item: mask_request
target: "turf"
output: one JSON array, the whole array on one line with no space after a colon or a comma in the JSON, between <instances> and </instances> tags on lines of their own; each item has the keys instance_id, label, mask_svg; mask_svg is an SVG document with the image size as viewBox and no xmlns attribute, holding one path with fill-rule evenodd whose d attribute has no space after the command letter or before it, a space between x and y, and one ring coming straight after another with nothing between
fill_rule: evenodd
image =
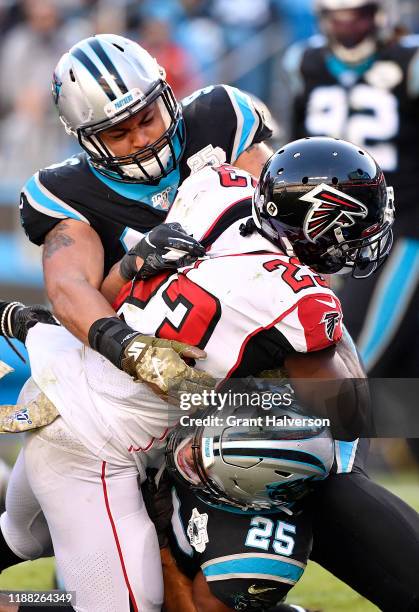
<instances>
[{"instance_id":1,"label":"turf","mask_svg":"<svg viewBox=\"0 0 419 612\"><path fill-rule=\"evenodd\" d=\"M290 597L290 602L307 606L313 609L320 609L324 612L372 612L378 609L327 572L314 563L310 563L299 584L294 588ZM0 577L0 589L48 589L53 587L54 565L51 559L23 563L2 573ZM415 474L401 478L390 478L380 479L381 483L414 507L419 511L419 477Z\"/></svg>"}]
</instances>

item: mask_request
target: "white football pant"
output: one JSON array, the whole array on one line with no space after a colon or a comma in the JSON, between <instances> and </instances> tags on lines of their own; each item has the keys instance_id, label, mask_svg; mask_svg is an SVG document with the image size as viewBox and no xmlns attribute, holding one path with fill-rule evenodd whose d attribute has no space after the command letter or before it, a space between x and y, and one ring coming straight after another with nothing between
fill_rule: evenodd
<instances>
[{"instance_id":1,"label":"white football pant","mask_svg":"<svg viewBox=\"0 0 419 612\"><path fill-rule=\"evenodd\" d=\"M131 468L104 461L96 457L77 440L59 417L54 423L27 435L24 446L14 467L6 496L6 511L0 519L1 528L6 541L15 554L26 560L51 555L51 539L59 573L67 591L76 591L75 609L80 612L160 612L163 598L163 583L158 542L154 527L147 513L137 483L138 469L134 461Z\"/></svg>"}]
</instances>

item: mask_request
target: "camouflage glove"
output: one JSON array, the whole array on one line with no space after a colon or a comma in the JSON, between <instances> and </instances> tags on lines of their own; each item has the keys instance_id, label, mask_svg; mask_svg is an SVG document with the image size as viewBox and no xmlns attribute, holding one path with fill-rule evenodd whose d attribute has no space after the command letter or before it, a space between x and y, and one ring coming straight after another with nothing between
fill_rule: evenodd
<instances>
[{"instance_id":1,"label":"camouflage glove","mask_svg":"<svg viewBox=\"0 0 419 612\"><path fill-rule=\"evenodd\" d=\"M0 405L0 434L5 433L19 433L45 426L53 422L59 415L53 403L41 392L35 399L27 403L12 405Z\"/></svg>"},{"instance_id":2,"label":"camouflage glove","mask_svg":"<svg viewBox=\"0 0 419 612\"><path fill-rule=\"evenodd\" d=\"M122 362L122 369L129 373L137 380L149 384L157 392L174 400L183 392L194 393L201 393L205 390L215 389L216 382L208 373L195 369L187 364L182 357L201 358L203 352L196 348L177 341L171 341L153 337L137 335L126 345Z\"/></svg>"},{"instance_id":3,"label":"camouflage glove","mask_svg":"<svg viewBox=\"0 0 419 612\"><path fill-rule=\"evenodd\" d=\"M204 372L196 370L185 362L183 358L196 360L206 358L206 353L200 349L177 341L172 341L143 335L135 331L118 318L113 317L100 319L93 323L89 331L88 337L90 346L107 358L117 367L131 375L135 380L149 384L155 392L161 395L172 397L176 401L179 392L184 392L198 393L215 387L215 381L211 376Z\"/></svg>"},{"instance_id":4,"label":"camouflage glove","mask_svg":"<svg viewBox=\"0 0 419 612\"><path fill-rule=\"evenodd\" d=\"M120 275L129 281L135 277L145 279L156 275L165 270L173 270L191 263L197 258L205 255L205 248L185 232L178 222L160 224L154 228L124 256L120 263ZM136 257L143 259L143 264L138 272Z\"/></svg>"}]
</instances>

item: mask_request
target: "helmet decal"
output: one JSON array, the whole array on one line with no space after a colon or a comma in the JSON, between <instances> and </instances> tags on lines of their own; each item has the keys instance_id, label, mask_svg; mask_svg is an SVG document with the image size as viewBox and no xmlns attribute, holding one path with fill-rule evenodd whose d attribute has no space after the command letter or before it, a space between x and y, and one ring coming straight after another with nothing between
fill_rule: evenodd
<instances>
[{"instance_id":1,"label":"helmet decal","mask_svg":"<svg viewBox=\"0 0 419 612\"><path fill-rule=\"evenodd\" d=\"M327 338L332 342L335 341L335 331L339 324L341 318L341 314L336 311L331 311L324 314L320 323L324 323Z\"/></svg>"},{"instance_id":2,"label":"helmet decal","mask_svg":"<svg viewBox=\"0 0 419 612\"><path fill-rule=\"evenodd\" d=\"M103 65L109 73L113 82L117 85L121 92L124 94L128 93L128 89L125 83L117 69L115 64L111 60L106 53L103 47L100 42L97 38L92 38L89 42L90 47L92 48L101 61Z\"/></svg>"},{"instance_id":3,"label":"helmet decal","mask_svg":"<svg viewBox=\"0 0 419 612\"><path fill-rule=\"evenodd\" d=\"M274 202L270 201L266 206L266 209L269 215L273 217L277 215L278 213L278 209Z\"/></svg>"},{"instance_id":4,"label":"helmet decal","mask_svg":"<svg viewBox=\"0 0 419 612\"><path fill-rule=\"evenodd\" d=\"M348 227L353 226L356 222L356 217L363 219L367 218L368 210L364 204L342 192L323 183L299 198L300 200L310 202L312 204L305 217L303 227L304 234L310 242L314 243L329 230L335 227Z\"/></svg>"},{"instance_id":5,"label":"helmet decal","mask_svg":"<svg viewBox=\"0 0 419 612\"><path fill-rule=\"evenodd\" d=\"M52 86L52 93L55 105L56 104L58 103L58 98L59 98L62 86L62 82L59 78L55 72L53 73Z\"/></svg>"}]
</instances>

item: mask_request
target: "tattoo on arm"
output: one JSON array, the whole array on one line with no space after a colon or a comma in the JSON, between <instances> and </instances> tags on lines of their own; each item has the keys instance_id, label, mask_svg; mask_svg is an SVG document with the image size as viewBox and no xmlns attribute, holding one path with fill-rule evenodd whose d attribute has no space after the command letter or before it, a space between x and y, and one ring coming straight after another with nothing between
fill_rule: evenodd
<instances>
[{"instance_id":1,"label":"tattoo on arm","mask_svg":"<svg viewBox=\"0 0 419 612\"><path fill-rule=\"evenodd\" d=\"M55 252L64 247L72 246L76 242L73 238L65 233L66 229L68 229L68 225L64 222L60 222L57 226L50 231L44 243L44 249L43 254L45 258L50 258Z\"/></svg>"}]
</instances>

